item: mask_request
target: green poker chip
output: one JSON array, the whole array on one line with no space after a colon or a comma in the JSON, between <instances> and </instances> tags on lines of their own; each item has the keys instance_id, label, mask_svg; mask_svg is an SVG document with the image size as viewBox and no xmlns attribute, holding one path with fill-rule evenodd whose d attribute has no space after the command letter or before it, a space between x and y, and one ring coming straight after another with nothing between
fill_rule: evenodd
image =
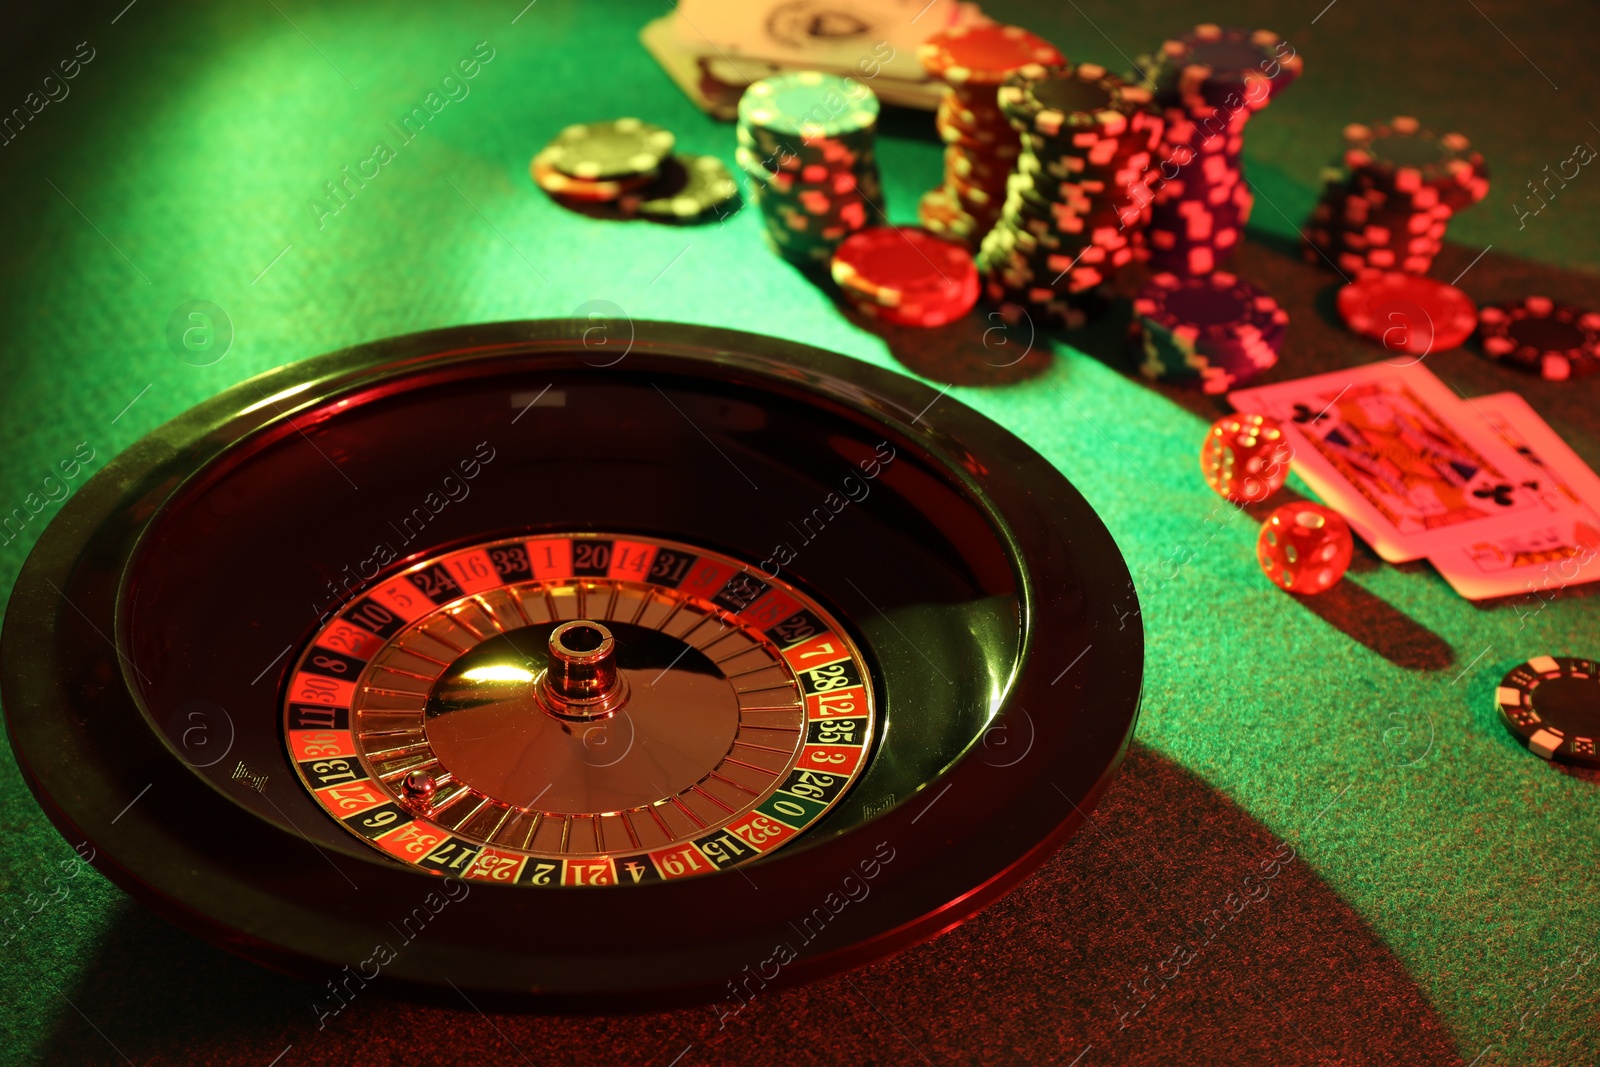
<instances>
[{"instance_id":1,"label":"green poker chip","mask_svg":"<svg viewBox=\"0 0 1600 1067\"><path fill-rule=\"evenodd\" d=\"M555 136L546 149L549 164L568 176L587 180L618 179L654 173L671 154L675 144L675 137L670 131L635 118L621 118L616 120L570 125Z\"/></svg>"},{"instance_id":2,"label":"green poker chip","mask_svg":"<svg viewBox=\"0 0 1600 1067\"><path fill-rule=\"evenodd\" d=\"M755 82L747 88L738 105L738 122L753 133L763 132L808 142L828 138L852 139L872 136L881 110L877 96L860 81L814 71L798 71L777 75Z\"/></svg>"}]
</instances>

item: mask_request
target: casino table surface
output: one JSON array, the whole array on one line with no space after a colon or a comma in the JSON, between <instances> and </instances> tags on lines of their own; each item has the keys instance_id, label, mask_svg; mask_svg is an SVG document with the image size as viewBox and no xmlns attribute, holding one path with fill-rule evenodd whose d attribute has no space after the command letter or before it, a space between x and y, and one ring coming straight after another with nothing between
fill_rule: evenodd
<instances>
[{"instance_id":1,"label":"casino table surface","mask_svg":"<svg viewBox=\"0 0 1600 1067\"><path fill-rule=\"evenodd\" d=\"M1346 581L1322 597L1295 599L1269 586L1251 557L1261 510L1222 507L1197 472L1198 441L1224 403L1130 377L1119 353L1126 308L1078 335L1028 337L977 316L945 331L875 330L763 248L753 212L695 228L600 220L563 210L530 184L528 157L569 122L633 114L675 130L681 150L733 158L733 129L698 112L641 48L636 31L668 5L626 2L242 4L115 0L9 13L4 107L20 102L62 58L92 55L58 99L1 150L0 510L21 505L61 460L81 460L74 487L141 436L216 392L272 367L372 339L456 324L586 313L732 327L790 338L923 378L957 399L1021 435L1071 479L1104 519L1135 575L1136 594L1102 609L1145 628L1148 646L1142 714L1121 774L1085 828L1007 898L934 941L834 979L757 996L735 1014L706 1008L588 1017L485 1013L469 1002L421 1006L368 990L319 1027L312 986L249 965L166 924L86 867L35 804L8 748L0 756L0 908L6 909L0 1058L15 1063L1014 1063L1594 1063L1600 1026L1600 864L1595 863L1600 776L1548 764L1522 750L1498 721L1491 697L1505 671L1536 654L1600 655L1600 603L1581 588L1468 604L1424 563L1390 567L1360 546ZM1600 180L1586 168L1531 214L1527 186L1600 137L1592 10L1571 0L1528 6L1494 2L1166 5L1085 0L1064 5L994 3L989 11L1113 69L1201 18L1278 30L1305 56L1305 75L1250 124L1244 162L1259 199L1237 270L1278 297L1293 318L1275 380L1372 361L1382 353L1343 332L1333 311L1334 274L1302 263L1295 239L1345 123L1406 113L1471 136L1495 174L1490 198L1457 218L1435 272L1485 303L1539 293L1591 306L1600 301ZM1429 366L1466 395L1519 390L1591 465L1600 466L1600 382L1548 383L1490 363L1469 348L1430 356ZM941 164L929 114L886 115L879 147L889 219L908 223ZM235 333L224 359L193 367L168 346L168 319L190 299L218 304ZM387 128L477 48L482 69L408 144ZM338 211L319 220L307 203L385 139L396 156ZM58 502L0 547L0 591L7 591ZM1241 886L1271 856L1279 862L1264 897ZM263 649L240 649L239 670L259 671ZM1075 649L1041 649L1065 668Z\"/></svg>"}]
</instances>

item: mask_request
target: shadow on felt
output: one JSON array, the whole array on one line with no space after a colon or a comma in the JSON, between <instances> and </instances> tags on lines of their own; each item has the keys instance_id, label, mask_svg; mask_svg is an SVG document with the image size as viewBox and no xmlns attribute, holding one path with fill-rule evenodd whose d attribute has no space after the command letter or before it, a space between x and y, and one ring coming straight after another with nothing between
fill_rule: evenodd
<instances>
[{"instance_id":1,"label":"shadow on felt","mask_svg":"<svg viewBox=\"0 0 1600 1067\"><path fill-rule=\"evenodd\" d=\"M385 1065L404 1061L667 1063L692 1046L685 1062L704 1064L786 1063L801 1044L808 1064L1069 1062L1091 1043L1096 1064L1359 1062L1461 1063L1445 1027L1399 961L1293 848L1297 838L1279 839L1195 774L1137 742L1089 825L1011 894L950 933L885 961L803 987L762 992L722 1021L711 1007L617 1016L482 1015L463 1001L457 1009L405 1002L365 989L321 1030L313 1006L320 989L232 958L129 903L68 995L79 1012L61 1004L41 1062L84 1064L167 1063L267 1065L292 1045L282 1064ZM1274 856L1290 856L1269 880L1262 866ZM1193 955L1181 968L1172 960L1181 941ZM549 913L530 908L529 921L551 921Z\"/></svg>"}]
</instances>

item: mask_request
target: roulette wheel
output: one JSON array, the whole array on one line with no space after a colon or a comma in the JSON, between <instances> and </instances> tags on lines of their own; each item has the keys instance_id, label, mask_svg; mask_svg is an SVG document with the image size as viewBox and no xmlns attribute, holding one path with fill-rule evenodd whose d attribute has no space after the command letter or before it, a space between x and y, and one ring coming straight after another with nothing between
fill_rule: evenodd
<instances>
[{"instance_id":1,"label":"roulette wheel","mask_svg":"<svg viewBox=\"0 0 1600 1067\"><path fill-rule=\"evenodd\" d=\"M713 997L735 986L804 980L875 958L954 926L1019 881L1079 826L1115 773L1137 717L1144 647L1127 567L1093 509L1051 464L986 418L912 380L848 358L755 334L659 323L630 324L626 346L593 344L593 322L553 320L458 327L378 342L281 368L240 384L159 429L108 464L67 503L28 559L8 608L0 657L6 725L27 781L58 828L119 885L172 921L247 959L319 980L353 973L419 994L455 988L492 1001L600 1010Z\"/></svg>"}]
</instances>

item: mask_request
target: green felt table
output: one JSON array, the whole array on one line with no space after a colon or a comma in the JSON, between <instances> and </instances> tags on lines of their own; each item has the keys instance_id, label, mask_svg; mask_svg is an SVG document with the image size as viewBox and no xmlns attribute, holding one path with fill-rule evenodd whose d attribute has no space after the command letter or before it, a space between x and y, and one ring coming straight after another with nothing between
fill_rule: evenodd
<instances>
[{"instance_id":1,"label":"green felt table","mask_svg":"<svg viewBox=\"0 0 1600 1067\"><path fill-rule=\"evenodd\" d=\"M164 421L253 373L362 341L452 324L567 315L596 300L626 316L742 328L795 339L925 378L1021 435L1065 472L1101 514L1133 570L1149 649L1143 710L1125 768L1088 827L1013 894L953 933L887 961L805 988L765 994L723 1026L709 1008L595 1019L482 1014L471 1006L423 1007L367 994L319 1029L310 987L241 962L159 921L91 870L45 881L74 855L34 802L8 749L0 747L0 909L21 912L0 955L0 1060L19 1063L761 1062L1370 1063L1590 1064L1600 1028L1600 865L1594 861L1600 778L1549 765L1521 750L1498 722L1491 695L1504 671L1535 654L1600 654L1600 603L1573 590L1470 605L1425 564L1390 567L1362 548L1342 585L1319 599L1292 599L1269 586L1251 557L1259 513L1219 508L1195 464L1199 438L1221 402L1142 382L1122 367L1117 318L1066 340L1043 337L1016 367L998 369L980 318L943 332L874 332L762 246L752 212L698 228L596 220L558 208L528 181L528 157L565 123L632 113L674 129L681 149L733 159L733 130L699 113L644 52L635 34L667 4L556 1L440 4L111 2L17 15L5 49L4 108L22 101L62 59L92 54L60 98L0 149L0 446L0 511L23 505L58 462L76 456L89 473ZM1334 274L1301 263L1295 241L1344 123L1406 113L1468 133L1492 163L1495 191L1456 220L1436 272L1485 302L1535 293L1600 303L1600 181L1586 169L1533 216L1524 185L1600 136L1590 10L1571 0L1528 8L1497 2L1176 5L1083 3L995 3L990 11L1114 69L1197 19L1273 27L1305 56L1306 75L1251 124L1244 159L1259 200L1237 269L1279 297L1293 318L1278 378L1371 361L1380 352L1341 332L1331 311ZM1600 394L1593 382L1559 386L1515 374L1465 349L1430 357L1430 366L1467 395L1516 388L1590 461L1600 466ZM941 167L930 115L887 119L879 150L889 219L907 223ZM223 307L236 334L225 359L201 368L175 358L165 335L174 308L197 298ZM1172 948L1284 843L1295 852L1271 886L1174 973ZM465 97L451 101L407 144L389 128L474 49L484 60ZM395 156L334 215L309 203L382 140ZM5 592L59 504L54 501L0 548L0 592Z\"/></svg>"}]
</instances>

